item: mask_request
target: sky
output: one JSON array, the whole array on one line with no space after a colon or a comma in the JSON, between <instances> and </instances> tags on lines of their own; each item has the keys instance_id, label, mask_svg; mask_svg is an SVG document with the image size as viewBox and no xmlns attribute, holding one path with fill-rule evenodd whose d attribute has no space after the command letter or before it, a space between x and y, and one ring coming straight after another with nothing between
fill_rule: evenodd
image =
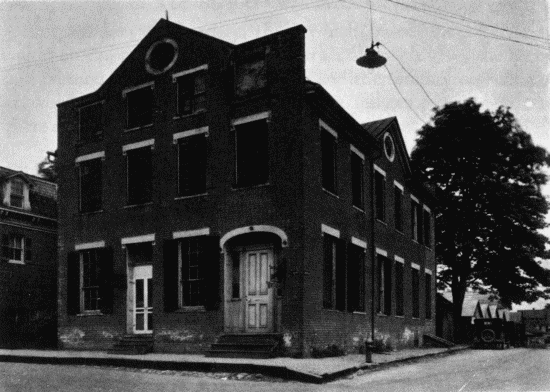
<instances>
[{"instance_id":1,"label":"sky","mask_svg":"<svg viewBox=\"0 0 550 392\"><path fill-rule=\"evenodd\" d=\"M94 91L100 86L155 24L168 13L171 21L236 44L300 24L306 26L306 77L320 84L360 123L392 116L397 116L409 153L413 148L417 130L431 117L433 107L473 97L487 109L494 111L500 105L509 107L524 130L531 134L535 143L550 150L550 75L549 4L543 0L372 0L254 0L72 1L18 2L0 0L0 165L35 174L39 162L57 146L57 111L56 104ZM358 67L355 61L371 43L371 26L375 42L382 42L378 52L389 60L386 67L371 70ZM550 197L550 186L543 191ZM432 13L418 12L419 7ZM369 10L372 6L372 24Z\"/></svg>"}]
</instances>

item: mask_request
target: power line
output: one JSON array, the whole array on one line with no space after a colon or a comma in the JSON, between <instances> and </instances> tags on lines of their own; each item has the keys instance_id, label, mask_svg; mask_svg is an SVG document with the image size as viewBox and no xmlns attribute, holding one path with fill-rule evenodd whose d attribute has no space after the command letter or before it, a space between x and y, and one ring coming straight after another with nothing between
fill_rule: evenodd
<instances>
[{"instance_id":1,"label":"power line","mask_svg":"<svg viewBox=\"0 0 550 392\"><path fill-rule=\"evenodd\" d=\"M380 13L395 16L400 18L414 21L429 25L446 29L465 33L473 35L496 39L504 41L517 43L539 48L547 50L550 50L550 47L530 43L509 38L502 37L494 35L495 34L490 35L490 33L484 34L476 34L471 31L459 29L423 20L405 16L387 11L382 10L373 8L373 9ZM358 4L348 0L341 0L343 3L354 6L362 8L368 8L363 5Z\"/></svg>"},{"instance_id":2,"label":"power line","mask_svg":"<svg viewBox=\"0 0 550 392\"><path fill-rule=\"evenodd\" d=\"M532 38L550 42L550 39L544 37L523 32L515 30L508 29L498 26L490 24L484 23L484 22L447 11L415 1L410 1L413 3L419 4L434 11L426 10L426 12L437 13L435 14L444 15L453 18L479 25L497 30ZM422 7L416 7L393 0L385 0L390 2L412 8L417 8L422 9Z\"/></svg>"},{"instance_id":3,"label":"power line","mask_svg":"<svg viewBox=\"0 0 550 392\"><path fill-rule=\"evenodd\" d=\"M225 20L209 24L193 27L196 29L211 29L224 27L270 17L282 15L287 13L306 10L339 2L340 0L317 0L308 3L280 8L275 10L265 11L258 13ZM138 41L128 41L106 46L77 52L73 52L64 54L41 59L31 60L21 63L16 63L0 68L0 71L9 71L36 66L50 64L55 62L80 58L121 49L131 45L135 45Z\"/></svg>"},{"instance_id":4,"label":"power line","mask_svg":"<svg viewBox=\"0 0 550 392\"><path fill-rule=\"evenodd\" d=\"M399 94L403 100L407 105L409 108L424 125L426 122L413 108L411 105L401 92L398 87L393 78L391 73L388 68L387 65L383 65L388 73L389 76L392 83Z\"/></svg>"},{"instance_id":5,"label":"power line","mask_svg":"<svg viewBox=\"0 0 550 392\"><path fill-rule=\"evenodd\" d=\"M419 86L422 90L426 96L434 106L438 106L430 96L426 90L422 85L405 67L402 63L390 50L386 45L382 44L381 44L395 59L401 66L405 71Z\"/></svg>"}]
</instances>

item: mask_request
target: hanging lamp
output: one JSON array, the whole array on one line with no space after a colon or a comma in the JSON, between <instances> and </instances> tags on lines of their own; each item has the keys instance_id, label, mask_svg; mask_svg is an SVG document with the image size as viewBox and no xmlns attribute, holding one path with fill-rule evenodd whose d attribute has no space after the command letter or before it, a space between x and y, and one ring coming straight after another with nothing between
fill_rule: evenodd
<instances>
[{"instance_id":1,"label":"hanging lamp","mask_svg":"<svg viewBox=\"0 0 550 392\"><path fill-rule=\"evenodd\" d=\"M374 41L373 34L372 7L371 3L369 0L370 17L371 39L371 47L366 49L365 55L360 57L356 60L356 64L362 67L371 69L381 67L387 62L386 58L378 54L374 48L380 45L378 41L375 45Z\"/></svg>"}]
</instances>

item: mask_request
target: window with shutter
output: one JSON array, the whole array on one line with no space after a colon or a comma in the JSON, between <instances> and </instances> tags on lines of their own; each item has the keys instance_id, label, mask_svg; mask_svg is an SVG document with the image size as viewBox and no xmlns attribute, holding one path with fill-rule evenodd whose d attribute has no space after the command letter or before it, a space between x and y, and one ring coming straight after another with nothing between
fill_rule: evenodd
<instances>
[{"instance_id":1,"label":"window with shutter","mask_svg":"<svg viewBox=\"0 0 550 392\"><path fill-rule=\"evenodd\" d=\"M386 205L385 207L386 200L385 202L386 194L386 179L384 175L378 171L375 171L374 176L375 174L375 210L376 218L381 221L385 223Z\"/></svg>"},{"instance_id":2,"label":"window with shutter","mask_svg":"<svg viewBox=\"0 0 550 392\"><path fill-rule=\"evenodd\" d=\"M152 198L152 150L150 146L145 146L147 147L138 148L127 151L127 183L128 205L133 205L151 202Z\"/></svg>"},{"instance_id":3,"label":"window with shutter","mask_svg":"<svg viewBox=\"0 0 550 392\"><path fill-rule=\"evenodd\" d=\"M79 138L81 142L91 141L96 139L100 137L103 133L103 129L102 114L103 106L101 102L89 105L79 108Z\"/></svg>"},{"instance_id":4,"label":"window with shutter","mask_svg":"<svg viewBox=\"0 0 550 392\"><path fill-rule=\"evenodd\" d=\"M364 161L358 154L351 152L351 164L352 186L352 202L354 206L364 210Z\"/></svg>"},{"instance_id":5,"label":"window with shutter","mask_svg":"<svg viewBox=\"0 0 550 392\"><path fill-rule=\"evenodd\" d=\"M177 112L179 116L189 115L201 112L206 110L206 72L202 71L198 71L178 77L176 80L177 82L178 110Z\"/></svg>"},{"instance_id":6,"label":"window with shutter","mask_svg":"<svg viewBox=\"0 0 550 392\"><path fill-rule=\"evenodd\" d=\"M334 194L337 194L337 181L336 170L337 165L336 158L336 148L337 144L336 137L323 127L321 127L321 142L322 176L322 187L326 190Z\"/></svg>"},{"instance_id":7,"label":"window with shutter","mask_svg":"<svg viewBox=\"0 0 550 392\"><path fill-rule=\"evenodd\" d=\"M235 143L236 165L235 171L236 173L236 187L243 187L266 184L269 179L268 134L268 125L266 119L243 123L235 126Z\"/></svg>"},{"instance_id":8,"label":"window with shutter","mask_svg":"<svg viewBox=\"0 0 550 392\"><path fill-rule=\"evenodd\" d=\"M349 243L347 256L348 266L347 270L348 282L347 288L348 308L349 311L365 311L365 258L366 254L365 249Z\"/></svg>"},{"instance_id":9,"label":"window with shutter","mask_svg":"<svg viewBox=\"0 0 550 392\"><path fill-rule=\"evenodd\" d=\"M403 262L396 261L395 266L395 294L396 312L395 312L397 316L404 316L404 266Z\"/></svg>"},{"instance_id":10,"label":"window with shutter","mask_svg":"<svg viewBox=\"0 0 550 392\"><path fill-rule=\"evenodd\" d=\"M188 196L202 194L206 192L206 141L207 139L205 133L193 136L179 139L178 146L178 192L179 196Z\"/></svg>"},{"instance_id":11,"label":"window with shutter","mask_svg":"<svg viewBox=\"0 0 550 392\"><path fill-rule=\"evenodd\" d=\"M102 159L94 159L90 160L84 161L79 164L80 180L80 212L89 212L100 211L102 207Z\"/></svg>"},{"instance_id":12,"label":"window with shutter","mask_svg":"<svg viewBox=\"0 0 550 392\"><path fill-rule=\"evenodd\" d=\"M130 129L144 126L152 124L153 102L153 90L151 85L146 87L140 88L126 93L127 115L127 128Z\"/></svg>"},{"instance_id":13,"label":"window with shutter","mask_svg":"<svg viewBox=\"0 0 550 392\"><path fill-rule=\"evenodd\" d=\"M420 297L419 299L420 293L419 294L420 286L420 273L418 269L414 268L411 269L412 277L411 281L412 285L412 318L420 318Z\"/></svg>"}]
</instances>

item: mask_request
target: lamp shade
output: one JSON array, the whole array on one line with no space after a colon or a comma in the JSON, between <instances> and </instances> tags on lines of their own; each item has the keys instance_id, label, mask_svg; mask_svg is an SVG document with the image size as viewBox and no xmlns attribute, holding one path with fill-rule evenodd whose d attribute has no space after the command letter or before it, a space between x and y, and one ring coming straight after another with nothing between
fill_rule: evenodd
<instances>
[{"instance_id":1,"label":"lamp shade","mask_svg":"<svg viewBox=\"0 0 550 392\"><path fill-rule=\"evenodd\" d=\"M366 49L366 54L357 59L356 64L362 67L369 68L377 68L383 66L387 62L386 58L378 54L373 47Z\"/></svg>"}]
</instances>

